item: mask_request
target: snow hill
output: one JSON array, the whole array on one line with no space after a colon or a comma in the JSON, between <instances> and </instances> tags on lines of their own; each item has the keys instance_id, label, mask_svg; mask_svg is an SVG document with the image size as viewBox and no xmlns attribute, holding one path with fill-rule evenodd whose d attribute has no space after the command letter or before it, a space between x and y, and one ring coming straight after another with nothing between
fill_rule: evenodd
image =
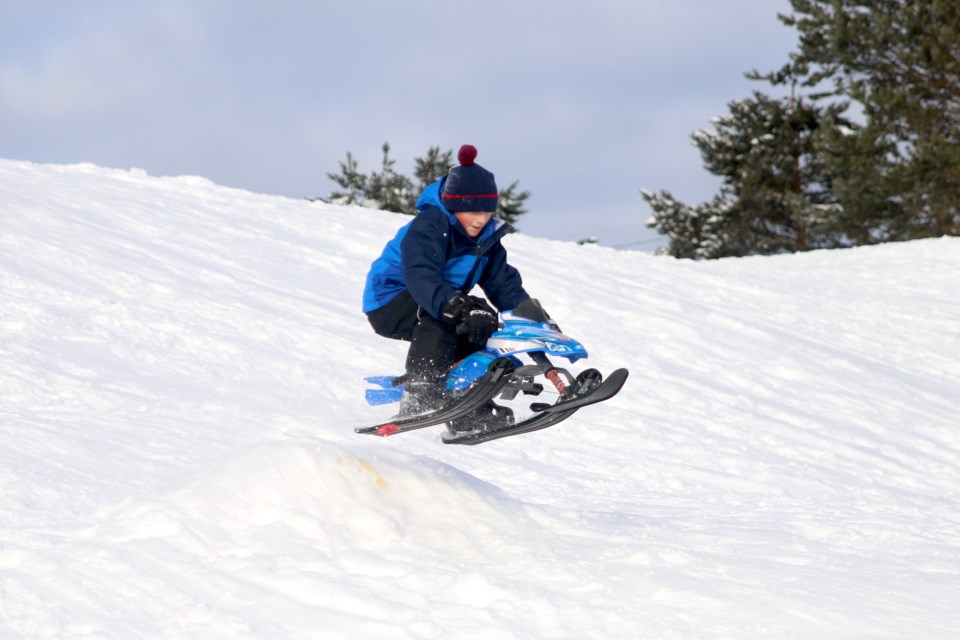
<instances>
[{"instance_id":1,"label":"snow hill","mask_svg":"<svg viewBox=\"0 0 960 640\"><path fill-rule=\"evenodd\" d=\"M954 639L960 633L960 238L783 256L696 263L515 235L504 240L528 287L563 327L591 350L587 365L606 371L626 365L632 373L623 394L546 431L471 448L442 445L437 428L384 438L354 435L352 427L390 413L362 402L363 376L399 372L406 346L374 336L358 307L365 269L406 217L233 190L196 177L163 178L87 165L59 166L0 161L0 638L683 639L829 638Z\"/></svg>"}]
</instances>

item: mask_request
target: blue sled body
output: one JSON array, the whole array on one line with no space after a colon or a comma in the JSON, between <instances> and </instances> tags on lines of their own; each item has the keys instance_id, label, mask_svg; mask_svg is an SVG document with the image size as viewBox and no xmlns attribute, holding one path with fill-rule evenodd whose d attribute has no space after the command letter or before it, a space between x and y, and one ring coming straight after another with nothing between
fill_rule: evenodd
<instances>
[{"instance_id":1,"label":"blue sled body","mask_svg":"<svg viewBox=\"0 0 960 640\"><path fill-rule=\"evenodd\" d=\"M461 391L467 388L487 371L488 365L494 360L501 357L510 357L518 369L523 367L523 362L518 356L525 353L531 354L536 353L565 358L572 363L588 356L587 351L580 342L560 332L553 322L539 322L515 315L512 311L504 311L500 316L502 328L491 335L483 349L468 356L456 364L449 372L446 382L446 388L454 392ZM367 403L371 405L380 405L401 401L404 386L396 384L397 376L373 376L364 379L375 388L367 389L365 395Z\"/></svg>"}]
</instances>

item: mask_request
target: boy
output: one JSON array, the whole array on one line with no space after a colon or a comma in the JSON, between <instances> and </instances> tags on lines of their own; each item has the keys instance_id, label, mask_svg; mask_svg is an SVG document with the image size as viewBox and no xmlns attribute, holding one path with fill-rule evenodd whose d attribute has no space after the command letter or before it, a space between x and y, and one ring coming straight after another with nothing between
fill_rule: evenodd
<instances>
[{"instance_id":1,"label":"boy","mask_svg":"<svg viewBox=\"0 0 960 640\"><path fill-rule=\"evenodd\" d=\"M485 300L468 294L477 283L498 310L515 309L518 313L536 319L547 316L523 288L520 273L507 262L507 253L499 240L514 229L502 220L493 218L499 197L493 174L474 162L478 151L471 145L463 145L458 152L459 164L421 193L416 204L419 214L400 230L370 267L364 291L362 307L377 335L411 342L406 359L405 392L399 412L404 416L440 408L445 400L443 382L451 365L483 347L489 336L498 328L497 314ZM511 411L490 402L475 414L450 423L451 430L482 427L490 428L512 423Z\"/></svg>"}]
</instances>

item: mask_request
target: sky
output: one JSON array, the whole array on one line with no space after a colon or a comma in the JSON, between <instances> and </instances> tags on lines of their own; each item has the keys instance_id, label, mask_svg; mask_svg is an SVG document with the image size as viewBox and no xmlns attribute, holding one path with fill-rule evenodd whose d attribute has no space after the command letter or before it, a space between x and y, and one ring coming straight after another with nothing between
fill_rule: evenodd
<instances>
[{"instance_id":1,"label":"sky","mask_svg":"<svg viewBox=\"0 0 960 640\"><path fill-rule=\"evenodd\" d=\"M572 364L551 353L553 364L577 371L630 369L623 391L549 429L471 447L443 444L442 425L387 437L356 434L353 427L385 420L397 405L367 406L363 377L401 372L406 344L375 336L359 309L365 272L406 216L225 188L198 177L165 178L85 164L66 167L0 160L0 635L5 640L257 640L278 638L296 640L694 640L955 640L960 637L960 300L960 237L842 249L697 262L512 234L503 240L528 289L589 356ZM549 383L541 395L502 400L524 418L532 401L554 402Z\"/></svg>"},{"instance_id":2,"label":"sky","mask_svg":"<svg viewBox=\"0 0 960 640\"><path fill-rule=\"evenodd\" d=\"M90 162L114 168L142 168L152 175L199 175L224 185L291 197L327 196L335 185L326 177L350 151L364 173L379 169L382 144L389 143L399 171L412 175L413 160L434 146L454 150L466 142L479 148L478 163L494 172L501 188L514 181L532 194L518 228L528 234L562 241L595 237L608 246L650 251L666 241L644 226L650 212L639 191L667 189L686 202L704 202L716 194L721 181L706 171L689 135L727 112L727 104L768 86L744 79L744 71L779 69L796 45L796 33L779 22L777 12L790 12L789 0L622 0L572 4L549 1L463 3L434 1L168 1L12 2L0 2L0 157L44 163Z\"/></svg>"}]
</instances>

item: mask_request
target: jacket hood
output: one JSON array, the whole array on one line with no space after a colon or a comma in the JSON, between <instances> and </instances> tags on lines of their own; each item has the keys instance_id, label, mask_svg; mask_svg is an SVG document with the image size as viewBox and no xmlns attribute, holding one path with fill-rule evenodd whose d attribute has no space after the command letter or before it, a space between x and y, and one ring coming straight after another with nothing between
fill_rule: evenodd
<instances>
[{"instance_id":1,"label":"jacket hood","mask_svg":"<svg viewBox=\"0 0 960 640\"><path fill-rule=\"evenodd\" d=\"M443 206L441 198L443 184L446 182L446 175L425 188L419 196L415 206L418 211L422 211L426 206L435 206L445 213L453 222L457 222L452 213Z\"/></svg>"}]
</instances>

